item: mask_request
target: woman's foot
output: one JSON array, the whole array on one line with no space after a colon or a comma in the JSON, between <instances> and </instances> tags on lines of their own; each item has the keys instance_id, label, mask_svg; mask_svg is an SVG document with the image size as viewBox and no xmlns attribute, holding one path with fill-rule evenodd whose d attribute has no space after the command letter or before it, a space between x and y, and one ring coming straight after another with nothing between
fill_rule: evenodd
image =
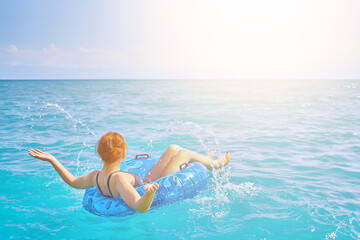
<instances>
[{"instance_id":1,"label":"woman's foot","mask_svg":"<svg viewBox=\"0 0 360 240\"><path fill-rule=\"evenodd\" d=\"M214 156L216 152L216 150L212 149L214 150L212 150L205 156L208 157L210 159L212 159Z\"/></svg>"},{"instance_id":2,"label":"woman's foot","mask_svg":"<svg viewBox=\"0 0 360 240\"><path fill-rule=\"evenodd\" d=\"M225 166L229 163L230 159L231 158L229 153L227 151L222 157L214 161L213 162L214 168L217 169L221 168Z\"/></svg>"}]
</instances>

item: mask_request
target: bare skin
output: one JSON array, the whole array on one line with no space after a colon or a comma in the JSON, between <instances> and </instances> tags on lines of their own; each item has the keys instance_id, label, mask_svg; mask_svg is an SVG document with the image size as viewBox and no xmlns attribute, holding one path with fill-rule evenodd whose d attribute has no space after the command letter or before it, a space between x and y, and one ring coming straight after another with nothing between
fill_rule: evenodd
<instances>
[{"instance_id":1,"label":"bare skin","mask_svg":"<svg viewBox=\"0 0 360 240\"><path fill-rule=\"evenodd\" d=\"M227 165L230 161L231 157L229 153L227 151L222 157L213 162L214 164L215 169L218 169L223 167Z\"/></svg>"},{"instance_id":2,"label":"bare skin","mask_svg":"<svg viewBox=\"0 0 360 240\"><path fill-rule=\"evenodd\" d=\"M214 149L210 151L209 154L206 155L207 158L212 159L213 159L214 156L216 152Z\"/></svg>"},{"instance_id":3,"label":"bare skin","mask_svg":"<svg viewBox=\"0 0 360 240\"><path fill-rule=\"evenodd\" d=\"M150 207L154 196L156 191L159 187L157 183L149 184L145 185L143 189L146 190L145 194L142 196L140 196L133 186L129 177L127 173L120 172L112 176L110 186L113 191L113 196L122 196L123 199L130 207L139 212L146 212ZM41 160L50 162L55 169L63 180L69 185L74 188L81 189L85 189L90 187L95 186L96 176L99 171L98 170L94 170L87 174L80 177L76 178L52 155L48 153L42 151L38 149L32 149L27 152L33 157ZM110 165L106 164L105 163L103 169L99 172L106 173L103 175L107 175L113 170L119 170L121 160L120 160Z\"/></svg>"},{"instance_id":4,"label":"bare skin","mask_svg":"<svg viewBox=\"0 0 360 240\"><path fill-rule=\"evenodd\" d=\"M144 179L145 182L151 182L179 170L179 167L181 164L193 162L198 162L204 165L208 170L212 170L212 164L216 170L228 164L230 160L230 154L228 153L225 154L220 158L214 161L211 160L215 153L215 151L210 152L207 156L202 155L197 153L180 147L176 145L170 145L160 157L157 161L152 167L146 175Z\"/></svg>"},{"instance_id":5,"label":"bare skin","mask_svg":"<svg viewBox=\"0 0 360 240\"><path fill-rule=\"evenodd\" d=\"M208 170L211 170L213 165L215 169L221 168L229 163L230 159L230 155L227 153L220 158L214 161L211 160L216 152L212 151L206 156L187 150L176 145L170 145L145 176L144 181L146 184L179 170L179 166L184 163L197 162L201 163L206 166ZM27 153L37 159L50 162L63 180L69 185L74 188L81 189L85 189L96 185L96 176L99 172L99 185L104 194L111 195L107 188L106 181L111 173L120 169L121 158L111 163L104 162L104 165L101 171L97 170L94 170L85 175L75 178L54 156L49 153L43 152L38 149L31 149ZM114 173L110 181L110 187L113 197L121 196L123 199L130 207L139 212L146 212L150 207L156 192L159 187L157 183L147 184L142 188L147 191L141 197L134 187L135 178L131 174L124 172L118 172Z\"/></svg>"}]
</instances>

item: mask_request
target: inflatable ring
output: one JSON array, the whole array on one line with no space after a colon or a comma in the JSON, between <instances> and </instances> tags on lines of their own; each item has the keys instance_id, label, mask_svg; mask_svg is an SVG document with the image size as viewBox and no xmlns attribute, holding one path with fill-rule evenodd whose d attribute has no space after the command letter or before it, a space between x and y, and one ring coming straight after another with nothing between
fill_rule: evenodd
<instances>
[{"instance_id":1,"label":"inflatable ring","mask_svg":"<svg viewBox=\"0 0 360 240\"><path fill-rule=\"evenodd\" d=\"M167 205L176 201L189 198L196 196L199 192L205 188L208 182L209 173L206 167L199 163L182 164L179 170L171 174L159 179L153 182L158 183L159 187L155 195L151 206L158 206ZM86 210L97 215L106 216L124 216L136 213L136 211L131 208L124 202L120 196L113 198L106 197L101 194L95 186L87 189L83 198L83 205ZM149 155L145 154L146 157L141 157L145 155L137 155L134 159L123 161L121 162L120 169L124 171L128 171L139 175L143 179L149 170L159 157L150 158ZM135 188L141 196L145 193L142 186Z\"/></svg>"}]
</instances>

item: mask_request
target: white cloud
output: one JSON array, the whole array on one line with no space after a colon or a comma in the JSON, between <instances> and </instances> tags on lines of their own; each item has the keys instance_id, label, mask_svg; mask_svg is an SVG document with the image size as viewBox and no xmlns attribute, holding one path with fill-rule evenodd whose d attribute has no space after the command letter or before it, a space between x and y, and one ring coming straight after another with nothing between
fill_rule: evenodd
<instances>
[{"instance_id":1,"label":"white cloud","mask_svg":"<svg viewBox=\"0 0 360 240\"><path fill-rule=\"evenodd\" d=\"M15 45L12 45L8 46L5 50L8 52L17 52L18 50L18 49Z\"/></svg>"},{"instance_id":2,"label":"white cloud","mask_svg":"<svg viewBox=\"0 0 360 240\"><path fill-rule=\"evenodd\" d=\"M43 48L43 52L45 53L49 53L50 54L55 52L59 52L61 50L57 48L56 48L55 44L51 43L49 47L47 48Z\"/></svg>"},{"instance_id":3,"label":"white cloud","mask_svg":"<svg viewBox=\"0 0 360 240\"><path fill-rule=\"evenodd\" d=\"M12 66L18 66L20 64L17 62L11 61L13 62L9 62L9 65Z\"/></svg>"},{"instance_id":4,"label":"white cloud","mask_svg":"<svg viewBox=\"0 0 360 240\"><path fill-rule=\"evenodd\" d=\"M7 46L2 52L0 49L0 64L4 64L14 66L38 66L60 68L120 68L123 62L121 58L123 56L117 51L112 51L104 49L80 47L74 50L64 50L57 48L55 44L51 43L49 46L41 50L27 49L21 49L14 45Z\"/></svg>"}]
</instances>

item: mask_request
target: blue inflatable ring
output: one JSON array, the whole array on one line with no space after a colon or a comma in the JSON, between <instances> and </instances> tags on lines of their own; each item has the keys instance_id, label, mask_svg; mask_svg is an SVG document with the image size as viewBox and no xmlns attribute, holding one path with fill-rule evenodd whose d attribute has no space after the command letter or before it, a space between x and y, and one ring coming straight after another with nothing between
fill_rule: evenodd
<instances>
[{"instance_id":1,"label":"blue inflatable ring","mask_svg":"<svg viewBox=\"0 0 360 240\"><path fill-rule=\"evenodd\" d=\"M151 206L160 206L169 204L183 199L192 198L205 188L208 182L209 173L205 166L199 163L190 163L185 168L159 179L153 182L158 183L159 187L155 195ZM123 201L121 197L109 198L102 195L95 186L87 189L83 198L83 205L86 210L97 215L106 216L124 216L136 213L136 211L131 208ZM120 166L120 170L132 172L139 175L143 179L149 170L159 157L134 159L123 161ZM136 188L137 192L142 196L145 192L142 185L141 187Z\"/></svg>"}]
</instances>

